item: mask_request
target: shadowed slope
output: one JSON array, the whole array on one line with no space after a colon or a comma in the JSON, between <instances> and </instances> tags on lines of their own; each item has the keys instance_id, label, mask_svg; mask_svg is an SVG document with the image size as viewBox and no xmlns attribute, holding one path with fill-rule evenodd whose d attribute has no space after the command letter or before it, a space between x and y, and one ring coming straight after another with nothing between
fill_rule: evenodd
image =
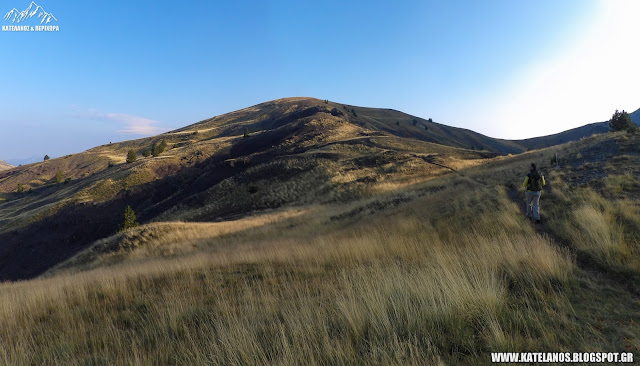
<instances>
[{"instance_id":1,"label":"shadowed slope","mask_svg":"<svg viewBox=\"0 0 640 366\"><path fill-rule=\"evenodd\" d=\"M100 146L80 153L15 168L0 172L0 279L17 279L35 276L71 256L93 242L116 232L126 206L132 206L142 223L157 221L220 221L240 218L257 211L312 204L344 203L367 198L378 193L441 176L469 166L479 165L507 151L521 151L525 149L512 141L492 139L474 132L427 121L393 110L356 107L310 98L286 98L261 104L199 122L158 136ZM164 140L168 149L157 156L147 156L153 145ZM137 153L138 159L132 163L125 162L129 150Z\"/></svg>"},{"instance_id":2,"label":"shadowed slope","mask_svg":"<svg viewBox=\"0 0 640 366\"><path fill-rule=\"evenodd\" d=\"M518 155L484 160L483 164L434 178L426 171L411 184L379 185L367 179L367 187L375 190L366 198L266 210L247 217L221 222L152 222L99 241L57 270L83 273L52 273L50 278L0 285L0 344L0 356L7 364L88 363L125 364L132 359L155 364L408 364L489 365L491 352L535 352L543 348L584 352L636 352L640 344L640 304L635 277L612 277L619 269L637 277L639 272L637 249L640 212L637 205L640 186L631 177L638 175L638 135L615 133ZM522 177L531 161L537 161L549 180L543 196L543 215L551 230L542 234L519 210ZM324 144L301 152L299 156L335 153L323 150L341 146L337 153L396 144L399 154L404 140L393 137L365 137ZM364 169L387 153L348 156ZM433 147L413 139L416 157ZM585 266L585 258L591 257L599 266ZM558 152L560 167L550 160ZM378 167L399 165L380 161ZM405 176L399 168L393 175Z\"/></svg>"},{"instance_id":3,"label":"shadowed slope","mask_svg":"<svg viewBox=\"0 0 640 366\"><path fill-rule=\"evenodd\" d=\"M0 175L0 188L3 192L0 212L0 279L32 278L97 240L115 233L121 221L124 208L129 205L134 209L140 222L163 221L218 221L238 218L257 211L318 203L347 202L368 197L378 191L449 173L453 169L481 163L496 154L461 149L396 136L387 132L368 128L336 108L319 100L307 98L291 98L262 104L154 137L101 146L85 152L12 169ZM165 139L169 149L158 156L140 156L154 143ZM139 158L131 164L124 161L128 150L137 151ZM23 193L15 191L19 183L27 187ZM61 182L55 179L58 171L65 177Z\"/></svg>"}]
</instances>

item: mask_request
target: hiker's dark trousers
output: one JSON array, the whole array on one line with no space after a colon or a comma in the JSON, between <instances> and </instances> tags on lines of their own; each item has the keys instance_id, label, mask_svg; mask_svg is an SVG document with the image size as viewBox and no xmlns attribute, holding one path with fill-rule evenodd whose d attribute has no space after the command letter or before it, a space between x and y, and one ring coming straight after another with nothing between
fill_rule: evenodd
<instances>
[{"instance_id":1,"label":"hiker's dark trousers","mask_svg":"<svg viewBox=\"0 0 640 366\"><path fill-rule=\"evenodd\" d=\"M539 200L540 202L541 191L526 191L527 214L528 219L529 218L533 217L534 220L540 220L539 209Z\"/></svg>"}]
</instances>

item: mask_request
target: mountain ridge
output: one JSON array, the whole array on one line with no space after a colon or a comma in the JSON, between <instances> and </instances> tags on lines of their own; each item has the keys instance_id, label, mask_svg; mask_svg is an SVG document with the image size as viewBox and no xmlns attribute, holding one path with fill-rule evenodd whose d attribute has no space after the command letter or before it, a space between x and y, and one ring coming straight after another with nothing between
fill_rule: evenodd
<instances>
[{"instance_id":1,"label":"mountain ridge","mask_svg":"<svg viewBox=\"0 0 640 366\"><path fill-rule=\"evenodd\" d=\"M608 122L595 122L554 134L523 139L505 139L490 137L469 129L451 126L412 115L393 109L364 107L334 102L329 102L331 106L343 114L355 123L400 137L408 137L449 146L474 150L486 150L490 152L505 154L514 154L573 141L599 133L605 133L609 131ZM272 128L277 117L266 118L259 121L260 113L247 120L236 123L230 122L227 126L220 125L219 121L226 120L222 116L241 116L273 104L278 103L313 101L321 106L324 101L310 97L288 97L265 102L209 118L166 132L170 134L206 129L224 130L220 133L228 136L232 134L241 135L245 126L253 131ZM636 125L640 125L640 109L629 114ZM352 115L351 110L363 112L356 117ZM163 135L158 135L138 140L158 138Z\"/></svg>"},{"instance_id":2,"label":"mountain ridge","mask_svg":"<svg viewBox=\"0 0 640 366\"><path fill-rule=\"evenodd\" d=\"M343 107L338 110L353 118L354 122L402 137L411 137L426 141L450 146L476 150L486 150L503 154L518 153L534 149L542 148L577 140L598 133L604 133L609 131L608 122L599 122L591 123L554 134L522 139L504 139L491 137L469 129L451 126L408 114L394 109L365 107L333 102L328 102L334 107ZM226 115L256 108L276 102L312 100L321 101L318 99L307 97L289 97L261 103L247 108L225 114ZM217 117L212 117L175 130L173 131L183 131L193 128L206 126ZM640 109L629 114L636 125L640 125ZM352 114L352 110L359 111L364 113L356 113L357 117ZM427 132L419 131L425 127L430 128ZM264 126L253 126L259 129Z\"/></svg>"},{"instance_id":3,"label":"mountain ridge","mask_svg":"<svg viewBox=\"0 0 640 366\"><path fill-rule=\"evenodd\" d=\"M505 158L507 154L523 152L527 147L512 141L495 139L464 129L451 127L393 110L360 107L301 97L274 100L201 121L160 135L98 146L83 152L0 171L0 280L15 280L35 277L100 239L114 234L121 222L124 208L131 205L141 223L165 221L214 222L239 219L256 212L310 204L344 204L369 197L374 193L431 179ZM151 147L164 140L168 148L156 156L151 155ZM127 154L132 150L139 156L134 162L127 162Z\"/></svg>"},{"instance_id":4,"label":"mountain ridge","mask_svg":"<svg viewBox=\"0 0 640 366\"><path fill-rule=\"evenodd\" d=\"M372 123L385 124L370 116L357 118L347 114L344 107L314 99L302 98L273 101L220 116L157 136L95 147L84 152L27 165L0 172L0 280L33 278L93 243L116 232L125 206L132 206L140 223L167 221L215 222L240 218L252 213L315 202L325 204L348 202L369 196L375 191L448 174L454 169L481 163L498 155L487 151L475 151L399 136L407 131L389 129L392 133L370 128ZM144 152L161 140L167 140L168 149L157 156L144 156ZM127 153L133 149L139 157L134 163L126 163Z\"/></svg>"},{"instance_id":5,"label":"mountain ridge","mask_svg":"<svg viewBox=\"0 0 640 366\"><path fill-rule=\"evenodd\" d=\"M529 149L536 149L553 146L591 136L595 134L606 133L611 130L608 121L600 122L591 123L554 134L537 137L518 140L511 140L516 143ZM632 121L638 126L640 126L640 109L637 109L635 112L629 113Z\"/></svg>"}]
</instances>

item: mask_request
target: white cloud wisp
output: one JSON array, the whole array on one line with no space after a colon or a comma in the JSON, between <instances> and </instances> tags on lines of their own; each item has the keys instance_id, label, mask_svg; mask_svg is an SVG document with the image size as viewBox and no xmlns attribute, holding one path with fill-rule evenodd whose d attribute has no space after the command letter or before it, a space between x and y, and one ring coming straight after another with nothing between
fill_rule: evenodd
<instances>
[{"instance_id":1,"label":"white cloud wisp","mask_svg":"<svg viewBox=\"0 0 640 366\"><path fill-rule=\"evenodd\" d=\"M122 134L145 135L147 136L159 134L167 131L169 129L157 126L160 122L158 121L138 116L122 113L105 113L94 109L90 109L83 113L74 113L72 117L87 119L115 122L123 127L116 132Z\"/></svg>"}]
</instances>

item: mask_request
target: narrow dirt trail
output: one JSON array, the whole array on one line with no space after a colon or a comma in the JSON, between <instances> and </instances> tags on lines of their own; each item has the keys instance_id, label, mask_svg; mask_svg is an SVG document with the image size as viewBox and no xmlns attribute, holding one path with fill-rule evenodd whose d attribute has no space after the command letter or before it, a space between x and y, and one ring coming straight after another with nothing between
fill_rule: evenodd
<instances>
[{"instance_id":1,"label":"narrow dirt trail","mask_svg":"<svg viewBox=\"0 0 640 366\"><path fill-rule=\"evenodd\" d=\"M462 176L464 176L458 171L457 170L447 166L443 164L437 163L432 155L427 155L411 154L413 157L421 159L430 164L438 166L449 170L453 172Z\"/></svg>"},{"instance_id":2,"label":"narrow dirt trail","mask_svg":"<svg viewBox=\"0 0 640 366\"><path fill-rule=\"evenodd\" d=\"M575 259L577 270L575 274L575 283L563 292L569 300L572 308L568 315L578 326L588 325L598 336L596 342L602 344L607 344L611 351L620 352L633 352L637 355L640 350L640 292L637 285L624 276L614 272L584 255L579 254L572 245L557 237L542 218L542 222L537 224L531 220L531 224L537 234L564 250L568 250ZM507 188L508 196L519 208L522 215L526 216L526 205L524 197L513 185Z\"/></svg>"},{"instance_id":3,"label":"narrow dirt trail","mask_svg":"<svg viewBox=\"0 0 640 366\"><path fill-rule=\"evenodd\" d=\"M575 244L564 238L554 220L559 218L545 216L545 207L553 202L555 195L553 184L548 181L545 187L541 204L542 223L529 222L535 233L569 254L574 258L575 268L569 285L560 290L558 294L567 298L567 308L560 309L569 322L579 329L584 329L584 343L597 346L590 351L633 352L636 358L640 356L640 281L634 280L639 277L620 273L586 254L578 251ZM483 187L503 186L508 197L518 208L523 219L526 215L524 194L519 186L525 178L518 173L520 168L514 164L499 171L472 171L460 170L459 175ZM576 173L569 175L569 178L581 175ZM526 167L528 162L521 164Z\"/></svg>"},{"instance_id":4,"label":"narrow dirt trail","mask_svg":"<svg viewBox=\"0 0 640 366\"><path fill-rule=\"evenodd\" d=\"M613 272L604 266L588 257L577 252L573 246L569 243L556 236L543 218L541 223L536 223L531 220L531 224L538 235L548 239L556 245L570 252L576 260L576 264L579 268L592 276L608 282L630 293L636 297L640 297L640 290L637 286L633 286L624 275ZM526 217L526 203L524 198L516 188L512 186L507 189L509 198L518 206L522 215ZM548 192L553 188L549 187Z\"/></svg>"}]
</instances>

